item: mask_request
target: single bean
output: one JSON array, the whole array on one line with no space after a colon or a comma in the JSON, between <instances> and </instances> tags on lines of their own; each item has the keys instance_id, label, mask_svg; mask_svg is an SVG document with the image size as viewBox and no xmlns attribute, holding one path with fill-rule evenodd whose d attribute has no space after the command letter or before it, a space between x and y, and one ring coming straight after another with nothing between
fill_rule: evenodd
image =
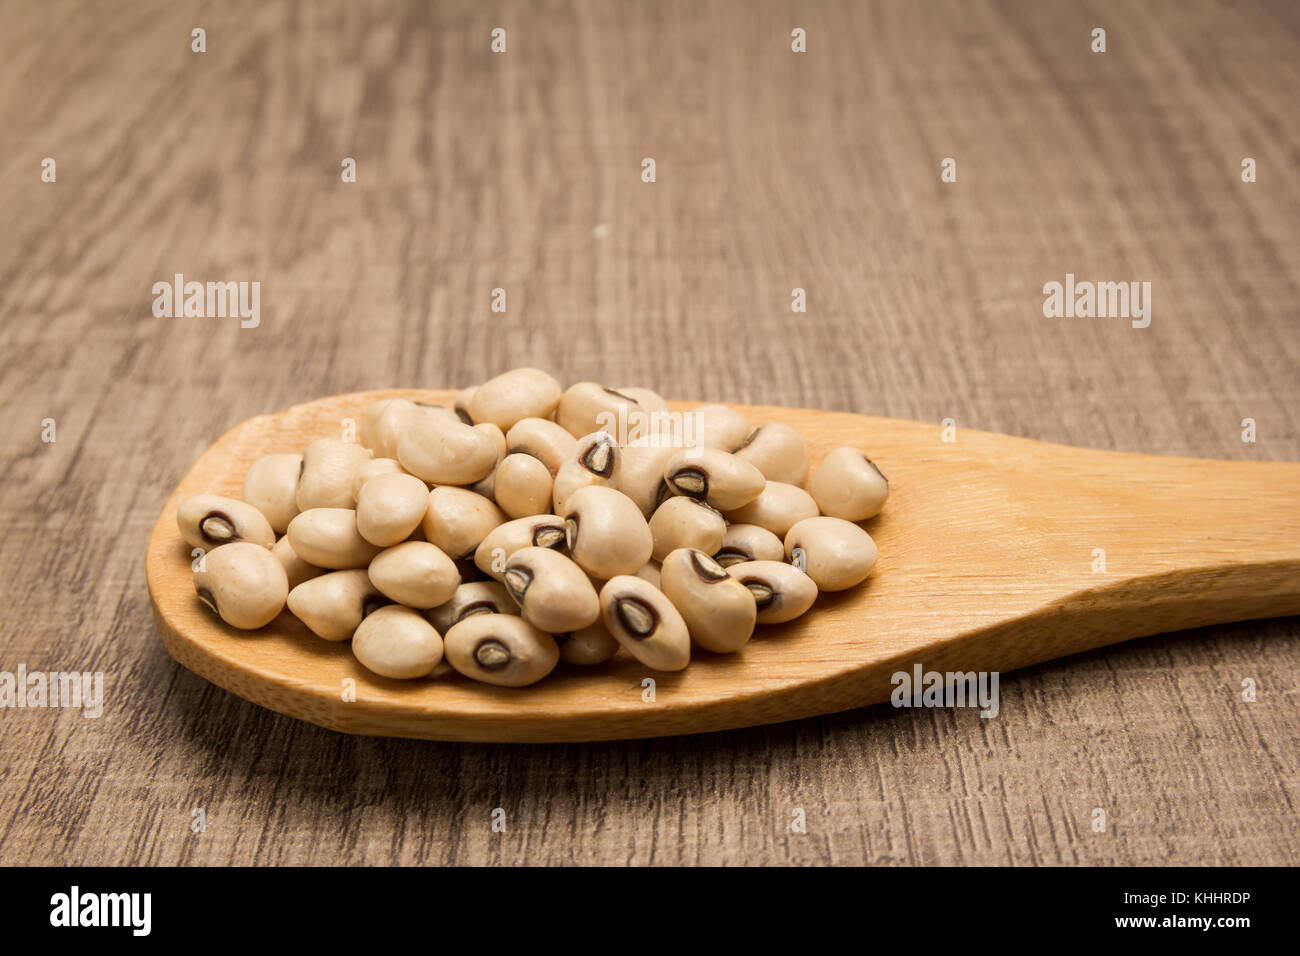
<instances>
[{"instance_id":1,"label":"single bean","mask_svg":"<svg viewBox=\"0 0 1300 956\"><path fill-rule=\"evenodd\" d=\"M360 440L361 444L373 452L374 457L396 459L399 441L412 422L425 413L436 415L459 423L458 415L450 409L438 405L415 402L401 397L377 401L368 407L362 418Z\"/></svg>"},{"instance_id":2,"label":"single bean","mask_svg":"<svg viewBox=\"0 0 1300 956\"><path fill-rule=\"evenodd\" d=\"M540 418L525 418L516 423L506 435L508 454L527 454L540 460L554 477L576 444L577 439L554 421Z\"/></svg>"},{"instance_id":3,"label":"single bean","mask_svg":"<svg viewBox=\"0 0 1300 956\"><path fill-rule=\"evenodd\" d=\"M356 470L371 457L369 451L360 445L335 439L324 438L312 442L304 452L302 469L295 494L297 508L301 512L316 508L354 508L353 480Z\"/></svg>"},{"instance_id":4,"label":"single bean","mask_svg":"<svg viewBox=\"0 0 1300 956\"><path fill-rule=\"evenodd\" d=\"M296 497L299 474L303 466L303 456L296 454L274 454L261 457L254 462L246 473L243 485L243 500L260 511L277 534L281 534L286 530L288 523L298 512Z\"/></svg>"},{"instance_id":5,"label":"single bean","mask_svg":"<svg viewBox=\"0 0 1300 956\"><path fill-rule=\"evenodd\" d=\"M661 570L659 562L652 560L645 565L636 572L635 576L644 579L655 587L661 589Z\"/></svg>"},{"instance_id":6,"label":"single bean","mask_svg":"<svg viewBox=\"0 0 1300 956\"><path fill-rule=\"evenodd\" d=\"M809 468L809 454L805 441L794 428L779 422L762 425L755 429L735 452L736 456L756 466L768 480L801 486L807 477Z\"/></svg>"},{"instance_id":7,"label":"single bean","mask_svg":"<svg viewBox=\"0 0 1300 956\"><path fill-rule=\"evenodd\" d=\"M602 663L610 659L617 652L619 644L599 620L588 627L572 632L553 635L559 647L560 659L570 664L580 666L590 666Z\"/></svg>"},{"instance_id":8,"label":"single bean","mask_svg":"<svg viewBox=\"0 0 1300 956\"><path fill-rule=\"evenodd\" d=\"M460 583L460 575L454 562L438 547L427 542L407 541L386 549L374 557L367 570L372 584L383 594L397 603L419 609L435 608L451 600Z\"/></svg>"},{"instance_id":9,"label":"single bean","mask_svg":"<svg viewBox=\"0 0 1300 956\"><path fill-rule=\"evenodd\" d=\"M669 460L665 470L665 479L672 493L704 500L719 511L730 511L741 507L757 498L763 491L766 481L759 469L733 455L715 448L693 448L676 452Z\"/></svg>"},{"instance_id":10,"label":"single bean","mask_svg":"<svg viewBox=\"0 0 1300 956\"><path fill-rule=\"evenodd\" d=\"M568 497L580 488L592 485L617 486L621 451L612 436L605 432L595 432L584 436L577 442L557 472L553 486L552 502L554 514L566 514Z\"/></svg>"},{"instance_id":11,"label":"single bean","mask_svg":"<svg viewBox=\"0 0 1300 956\"><path fill-rule=\"evenodd\" d=\"M649 518L662 503L672 495L664 476L669 461L680 449L668 443L657 443L652 440L643 440L623 445L620 449L616 487L636 504L644 517Z\"/></svg>"},{"instance_id":12,"label":"single bean","mask_svg":"<svg viewBox=\"0 0 1300 956\"><path fill-rule=\"evenodd\" d=\"M819 515L816 503L808 493L795 485L769 480L758 497L746 505L728 512L726 517L732 523L757 525L782 538L796 522Z\"/></svg>"},{"instance_id":13,"label":"single bean","mask_svg":"<svg viewBox=\"0 0 1300 956\"><path fill-rule=\"evenodd\" d=\"M204 494L187 499L180 504L177 511L177 525L182 538L192 547L210 550L221 545L243 541L270 549L275 543L275 533L265 516L253 505L231 498L216 495Z\"/></svg>"},{"instance_id":14,"label":"single bean","mask_svg":"<svg viewBox=\"0 0 1300 956\"><path fill-rule=\"evenodd\" d=\"M860 521L875 516L881 511L889 492L889 483L876 465L859 450L851 446L841 446L830 452L813 474L810 484L810 491L822 514L851 521Z\"/></svg>"},{"instance_id":15,"label":"single bean","mask_svg":"<svg viewBox=\"0 0 1300 956\"><path fill-rule=\"evenodd\" d=\"M742 445L753 430L752 426L744 416L728 406L717 404L699 406L689 413L693 418L693 428L695 444L701 447L712 447L728 452L733 452Z\"/></svg>"},{"instance_id":16,"label":"single bean","mask_svg":"<svg viewBox=\"0 0 1300 956\"><path fill-rule=\"evenodd\" d=\"M631 499L612 488L594 485L578 489L568 497L565 514L566 544L573 559L586 573L606 580L620 574L632 574L650 560L654 547L653 537L647 522Z\"/></svg>"},{"instance_id":17,"label":"single bean","mask_svg":"<svg viewBox=\"0 0 1300 956\"><path fill-rule=\"evenodd\" d=\"M357 498L356 520L359 533L370 543L380 547L390 547L404 541L419 527L427 510L430 492L424 482L412 475L400 473L378 475L363 486Z\"/></svg>"},{"instance_id":18,"label":"single bean","mask_svg":"<svg viewBox=\"0 0 1300 956\"><path fill-rule=\"evenodd\" d=\"M516 552L507 560L504 578L505 588L521 609L523 617L536 627L551 634L575 631L591 625L601 615L597 593L581 568L569 558L555 550L529 546Z\"/></svg>"},{"instance_id":19,"label":"single bean","mask_svg":"<svg viewBox=\"0 0 1300 956\"><path fill-rule=\"evenodd\" d=\"M395 458L396 441L400 435L403 415L415 408L414 403L406 399L389 398L376 401L367 406L362 416L359 439L361 446L371 450L375 457Z\"/></svg>"},{"instance_id":20,"label":"single bean","mask_svg":"<svg viewBox=\"0 0 1300 956\"><path fill-rule=\"evenodd\" d=\"M496 465L498 446L492 433L462 423L452 414L441 414L423 407L407 423L397 443L396 457L404 469L430 484L447 485L469 485L487 476Z\"/></svg>"},{"instance_id":21,"label":"single bean","mask_svg":"<svg viewBox=\"0 0 1300 956\"><path fill-rule=\"evenodd\" d=\"M355 631L351 646L356 659L366 668L382 676L395 679L413 679L429 675L443 658L443 642L435 628L417 612L400 605L389 605L376 610L361 621Z\"/></svg>"},{"instance_id":22,"label":"single bean","mask_svg":"<svg viewBox=\"0 0 1300 956\"><path fill-rule=\"evenodd\" d=\"M628 387L620 386L613 389L616 393L626 396L634 400L642 410L649 413L668 411L668 403L658 393L650 389L641 387Z\"/></svg>"},{"instance_id":23,"label":"single bean","mask_svg":"<svg viewBox=\"0 0 1300 956\"><path fill-rule=\"evenodd\" d=\"M664 560L661 571L662 590L685 621L693 641L707 650L720 653L731 653L743 646L753 634L757 612L755 598L744 584L734 578L705 552L688 547L672 551Z\"/></svg>"},{"instance_id":24,"label":"single bean","mask_svg":"<svg viewBox=\"0 0 1300 956\"><path fill-rule=\"evenodd\" d=\"M843 519L832 517L815 517L800 521L791 528L785 539L785 549L794 566L808 574L822 591L839 591L855 586L867 578L877 559L877 547L869 534L859 526Z\"/></svg>"},{"instance_id":25,"label":"single bean","mask_svg":"<svg viewBox=\"0 0 1300 956\"><path fill-rule=\"evenodd\" d=\"M535 683L551 672L559 661L560 652L554 638L517 616L502 614L478 614L463 619L444 634L444 650L447 659L458 672L469 678L500 686L517 687Z\"/></svg>"},{"instance_id":26,"label":"single bean","mask_svg":"<svg viewBox=\"0 0 1300 956\"><path fill-rule=\"evenodd\" d=\"M504 513L489 499L467 489L441 485L429 493L427 509L422 524L426 539L454 558L472 558L478 546L488 533L506 520Z\"/></svg>"},{"instance_id":27,"label":"single bean","mask_svg":"<svg viewBox=\"0 0 1300 956\"><path fill-rule=\"evenodd\" d=\"M511 598L503 585L495 581L475 581L462 583L456 590L449 601L426 612L425 616L441 634L445 634L456 623L475 614L502 613L518 615L520 610Z\"/></svg>"},{"instance_id":28,"label":"single bean","mask_svg":"<svg viewBox=\"0 0 1300 956\"><path fill-rule=\"evenodd\" d=\"M815 601L819 592L816 584L809 576L791 565L782 561L757 560L739 563L728 568L728 573L748 588L754 597L757 610L757 622L763 624L783 623L795 619L807 611Z\"/></svg>"},{"instance_id":29,"label":"single bean","mask_svg":"<svg viewBox=\"0 0 1300 956\"><path fill-rule=\"evenodd\" d=\"M661 504L650 519L649 526L653 539L653 558L662 562L669 553L680 548L695 548L711 554L722 547L726 531L726 522L721 513L704 502L692 498L673 496Z\"/></svg>"},{"instance_id":30,"label":"single bean","mask_svg":"<svg viewBox=\"0 0 1300 956\"><path fill-rule=\"evenodd\" d=\"M684 619L664 593L642 578L628 575L620 575L609 580L600 592L601 618L606 627L619 643L643 664L655 670L676 671L686 667L690 659L690 635Z\"/></svg>"},{"instance_id":31,"label":"single bean","mask_svg":"<svg viewBox=\"0 0 1300 956\"><path fill-rule=\"evenodd\" d=\"M507 431L521 420L528 418L549 419L555 412L563 391L558 381L547 372L534 368L516 368L495 377L477 387L469 401L467 409L474 423L489 422Z\"/></svg>"},{"instance_id":32,"label":"single bean","mask_svg":"<svg viewBox=\"0 0 1300 956\"><path fill-rule=\"evenodd\" d=\"M361 621L371 612L390 603L373 585L364 569L353 569L328 573L303 582L288 593L288 609L314 633L325 640L336 642L350 639Z\"/></svg>"},{"instance_id":33,"label":"single bean","mask_svg":"<svg viewBox=\"0 0 1300 956\"><path fill-rule=\"evenodd\" d=\"M758 525L738 523L727 526L721 547L713 554L714 559L725 568L743 562L759 560L782 561L784 557L784 545L782 539L772 532Z\"/></svg>"},{"instance_id":34,"label":"single bean","mask_svg":"<svg viewBox=\"0 0 1300 956\"><path fill-rule=\"evenodd\" d=\"M563 519L554 515L547 514L511 520L499 525L485 536L475 552L474 563L479 570L498 581L504 580L506 560L518 550L532 546L562 550L566 545L566 531Z\"/></svg>"},{"instance_id":35,"label":"single bean","mask_svg":"<svg viewBox=\"0 0 1300 956\"><path fill-rule=\"evenodd\" d=\"M628 422L634 413L644 413L648 412L635 397L593 382L582 382L574 385L564 392L556 411L556 421L575 437L584 436L599 430L616 430L619 422Z\"/></svg>"},{"instance_id":36,"label":"single bean","mask_svg":"<svg viewBox=\"0 0 1300 956\"><path fill-rule=\"evenodd\" d=\"M510 454L505 457L497 468L495 474L495 498L498 505L509 516L515 519L549 513L552 502L553 480L551 473L539 459L525 454Z\"/></svg>"},{"instance_id":37,"label":"single bean","mask_svg":"<svg viewBox=\"0 0 1300 956\"><path fill-rule=\"evenodd\" d=\"M280 537L270 551L279 560L287 575L289 590L305 581L325 573L325 569L320 568L310 564L299 557L292 547L287 535Z\"/></svg>"},{"instance_id":38,"label":"single bean","mask_svg":"<svg viewBox=\"0 0 1300 956\"><path fill-rule=\"evenodd\" d=\"M340 508L314 508L302 512L291 521L286 533L293 550L304 560L317 567L339 570L365 568L381 549L364 538L358 528L356 510Z\"/></svg>"},{"instance_id":39,"label":"single bean","mask_svg":"<svg viewBox=\"0 0 1300 956\"><path fill-rule=\"evenodd\" d=\"M267 548L248 542L238 541L217 547L204 555L200 570L194 573L194 585L199 598L227 624L240 629L250 630L262 627L276 618L283 609L289 589L287 576L281 563Z\"/></svg>"},{"instance_id":40,"label":"single bean","mask_svg":"<svg viewBox=\"0 0 1300 956\"><path fill-rule=\"evenodd\" d=\"M371 479L386 474L408 474L394 458L372 458L360 464L354 473L352 487L354 498L359 496L361 488Z\"/></svg>"}]
</instances>

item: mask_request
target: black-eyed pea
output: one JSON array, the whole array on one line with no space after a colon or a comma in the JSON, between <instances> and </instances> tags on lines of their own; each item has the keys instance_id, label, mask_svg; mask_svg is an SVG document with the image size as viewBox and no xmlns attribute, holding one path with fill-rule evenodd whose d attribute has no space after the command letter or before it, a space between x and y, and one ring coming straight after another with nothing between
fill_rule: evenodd
<instances>
[{"instance_id":1,"label":"black-eyed pea","mask_svg":"<svg viewBox=\"0 0 1300 956\"><path fill-rule=\"evenodd\" d=\"M854 586L864 581L877 561L877 547L869 534L855 523L833 517L813 517L799 522L792 527L785 538L785 551L793 566L807 574L821 591L840 591Z\"/></svg>"},{"instance_id":2,"label":"black-eyed pea","mask_svg":"<svg viewBox=\"0 0 1300 956\"><path fill-rule=\"evenodd\" d=\"M651 559L654 547L653 537L648 524L633 501L614 488L594 485L578 489L568 497L565 513L566 544L571 557L587 574L604 580L622 574L633 574Z\"/></svg>"},{"instance_id":3,"label":"black-eyed pea","mask_svg":"<svg viewBox=\"0 0 1300 956\"><path fill-rule=\"evenodd\" d=\"M257 459L249 468L245 476L243 486L243 500L260 511L277 534L283 534L289 522L299 511L296 499L298 479L303 466L303 456L296 454L270 454Z\"/></svg>"},{"instance_id":4,"label":"black-eyed pea","mask_svg":"<svg viewBox=\"0 0 1300 956\"><path fill-rule=\"evenodd\" d=\"M440 548L454 559L472 558L483 539L495 528L506 521L506 517L493 501L470 490L451 486L439 486L430 491L422 526L426 540Z\"/></svg>"},{"instance_id":5,"label":"black-eyed pea","mask_svg":"<svg viewBox=\"0 0 1300 956\"><path fill-rule=\"evenodd\" d=\"M621 574L609 580L600 592L601 620L619 644L646 666L660 671L677 671L686 667L690 660L690 635L684 619L664 593L641 577Z\"/></svg>"},{"instance_id":6,"label":"black-eyed pea","mask_svg":"<svg viewBox=\"0 0 1300 956\"><path fill-rule=\"evenodd\" d=\"M722 547L726 531L726 522L722 514L705 502L681 496L673 496L661 504L650 518L649 526L653 539L653 559L662 562L669 553L681 548L695 548L711 555Z\"/></svg>"},{"instance_id":7,"label":"black-eyed pea","mask_svg":"<svg viewBox=\"0 0 1300 956\"><path fill-rule=\"evenodd\" d=\"M617 652L619 644L599 620L588 627L574 632L554 635L562 661L576 666L592 666L607 661Z\"/></svg>"},{"instance_id":8,"label":"black-eyed pea","mask_svg":"<svg viewBox=\"0 0 1300 956\"><path fill-rule=\"evenodd\" d=\"M877 466L858 449L851 446L841 446L831 451L813 473L809 489L822 514L851 521L860 521L875 516L881 511L889 492L889 483Z\"/></svg>"},{"instance_id":9,"label":"black-eyed pea","mask_svg":"<svg viewBox=\"0 0 1300 956\"><path fill-rule=\"evenodd\" d=\"M355 504L353 489L353 478L360 465L371 457L370 452L361 445L336 439L324 438L312 442L303 453L303 464L296 491L296 503L300 512L316 508L353 508Z\"/></svg>"},{"instance_id":10,"label":"black-eyed pea","mask_svg":"<svg viewBox=\"0 0 1300 956\"><path fill-rule=\"evenodd\" d=\"M332 570L364 568L382 549L368 541L359 533L356 510L341 508L314 508L302 512L290 522L286 534L295 553L310 564Z\"/></svg>"},{"instance_id":11,"label":"black-eyed pea","mask_svg":"<svg viewBox=\"0 0 1300 956\"><path fill-rule=\"evenodd\" d=\"M793 620L807 611L815 601L819 593L816 583L807 575L784 561L756 560L733 565L727 569L729 574L748 588L754 598L757 611L757 622L761 624L775 624Z\"/></svg>"},{"instance_id":12,"label":"black-eyed pea","mask_svg":"<svg viewBox=\"0 0 1300 956\"><path fill-rule=\"evenodd\" d=\"M686 622L692 641L707 650L719 653L732 653L744 645L752 636L756 620L756 601L749 589L703 551L683 547L665 557L661 570L661 589Z\"/></svg>"},{"instance_id":13,"label":"black-eyed pea","mask_svg":"<svg viewBox=\"0 0 1300 956\"><path fill-rule=\"evenodd\" d=\"M736 456L756 466L768 480L799 486L805 481L809 468L809 455L806 443L796 430L786 424L778 422L762 425L755 429L735 452Z\"/></svg>"},{"instance_id":14,"label":"black-eyed pea","mask_svg":"<svg viewBox=\"0 0 1300 956\"><path fill-rule=\"evenodd\" d=\"M733 452L742 445L754 429L746 418L737 411L725 405L712 404L699 407L688 413L693 419L693 433L696 445L715 448L728 452Z\"/></svg>"},{"instance_id":15,"label":"black-eyed pea","mask_svg":"<svg viewBox=\"0 0 1300 956\"><path fill-rule=\"evenodd\" d=\"M765 477L757 467L729 453L713 448L691 448L676 452L668 461L664 476L670 490L675 494L707 501L712 507L725 512L739 508L752 501L760 495L766 483Z\"/></svg>"},{"instance_id":16,"label":"black-eyed pea","mask_svg":"<svg viewBox=\"0 0 1300 956\"><path fill-rule=\"evenodd\" d=\"M361 445L370 450L375 457L395 459L397 443L408 419L417 412L418 406L410 400L401 398L381 399L370 404L363 413L359 438Z\"/></svg>"},{"instance_id":17,"label":"black-eyed pea","mask_svg":"<svg viewBox=\"0 0 1300 956\"><path fill-rule=\"evenodd\" d=\"M601 431L585 435L578 440L556 474L553 485L552 506L554 513L562 515L566 513L568 497L581 488L594 485L617 487L618 481L619 460L622 453L613 436L606 432Z\"/></svg>"},{"instance_id":18,"label":"black-eyed pea","mask_svg":"<svg viewBox=\"0 0 1300 956\"><path fill-rule=\"evenodd\" d=\"M756 525L783 539L793 525L807 518L816 517L819 513L816 503L809 493L794 485L775 481L768 481L760 494L748 504L728 512L726 516L731 523Z\"/></svg>"},{"instance_id":19,"label":"black-eyed pea","mask_svg":"<svg viewBox=\"0 0 1300 956\"><path fill-rule=\"evenodd\" d=\"M181 536L191 547L210 550L223 545L238 542L247 542L269 549L275 544L275 533L265 516L255 507L249 503L218 495L202 494L185 500L177 508L177 525Z\"/></svg>"},{"instance_id":20,"label":"black-eyed pea","mask_svg":"<svg viewBox=\"0 0 1300 956\"><path fill-rule=\"evenodd\" d=\"M539 418L525 418L516 423L507 433L507 454L527 454L541 461L554 478L561 466L577 444L577 439L553 420Z\"/></svg>"},{"instance_id":21,"label":"black-eyed pea","mask_svg":"<svg viewBox=\"0 0 1300 956\"><path fill-rule=\"evenodd\" d=\"M563 393L555 414L556 421L574 436L584 436L596 431L617 431L619 422L628 423L638 415L654 411L645 408L635 396L592 382L581 382L572 386Z\"/></svg>"},{"instance_id":22,"label":"black-eyed pea","mask_svg":"<svg viewBox=\"0 0 1300 956\"><path fill-rule=\"evenodd\" d=\"M759 560L780 561L784 559L784 545L782 539L772 532L758 525L739 523L732 523L726 529L721 547L713 553L714 559L725 568L743 562Z\"/></svg>"},{"instance_id":23,"label":"black-eyed pea","mask_svg":"<svg viewBox=\"0 0 1300 956\"><path fill-rule=\"evenodd\" d=\"M498 581L503 580L506 562L517 550L531 546L562 550L566 545L566 532L563 519L551 514L545 514L511 520L497 526L483 538L475 552L474 563L479 570Z\"/></svg>"},{"instance_id":24,"label":"black-eyed pea","mask_svg":"<svg viewBox=\"0 0 1300 956\"><path fill-rule=\"evenodd\" d=\"M478 386L467 402L467 409L474 423L491 423L506 431L523 419L530 418L548 419L555 413L563 391L559 382L551 375L539 369L523 367L503 373Z\"/></svg>"},{"instance_id":25,"label":"black-eyed pea","mask_svg":"<svg viewBox=\"0 0 1300 956\"><path fill-rule=\"evenodd\" d=\"M374 587L365 570L353 569L328 573L303 582L289 592L287 602L289 610L315 634L325 640L336 642L350 639L364 618L377 609L391 602Z\"/></svg>"},{"instance_id":26,"label":"black-eyed pea","mask_svg":"<svg viewBox=\"0 0 1300 956\"><path fill-rule=\"evenodd\" d=\"M406 540L421 524L427 510L429 491L423 481L411 475L402 473L391 473L377 476L363 485L357 498L356 517L358 532L371 544L381 547L390 547Z\"/></svg>"},{"instance_id":27,"label":"black-eyed pea","mask_svg":"<svg viewBox=\"0 0 1300 956\"><path fill-rule=\"evenodd\" d=\"M473 484L490 474L496 465L498 446L493 433L463 423L447 410L421 407L406 422L397 443L395 456L405 470L430 484L463 486Z\"/></svg>"},{"instance_id":28,"label":"black-eyed pea","mask_svg":"<svg viewBox=\"0 0 1300 956\"><path fill-rule=\"evenodd\" d=\"M507 561L504 579L505 588L521 609L522 616L536 627L550 634L576 631L591 625L600 617L600 607L597 593L584 571L574 561L557 551L548 548L528 547L515 552Z\"/></svg>"},{"instance_id":29,"label":"black-eyed pea","mask_svg":"<svg viewBox=\"0 0 1300 956\"><path fill-rule=\"evenodd\" d=\"M656 392L647 388L639 387L618 386L613 391L634 400L642 411L647 413L664 412L668 410L667 402Z\"/></svg>"},{"instance_id":30,"label":"black-eyed pea","mask_svg":"<svg viewBox=\"0 0 1300 956\"><path fill-rule=\"evenodd\" d=\"M551 473L539 459L525 454L510 454L505 457L495 471L494 494L498 506L511 518L516 519L549 513L552 504L553 480Z\"/></svg>"},{"instance_id":31,"label":"black-eyed pea","mask_svg":"<svg viewBox=\"0 0 1300 956\"><path fill-rule=\"evenodd\" d=\"M361 489L372 478L387 474L408 474L394 458L372 458L361 463L354 472L352 489L354 498L358 497Z\"/></svg>"},{"instance_id":32,"label":"black-eyed pea","mask_svg":"<svg viewBox=\"0 0 1300 956\"><path fill-rule=\"evenodd\" d=\"M657 588L661 588L661 568L659 562L652 560L643 566L635 572L635 576L645 580ZM603 583L601 588L597 590L603 589Z\"/></svg>"},{"instance_id":33,"label":"black-eyed pea","mask_svg":"<svg viewBox=\"0 0 1300 956\"><path fill-rule=\"evenodd\" d=\"M616 488L634 501L647 520L665 500L672 496L664 477L668 462L680 449L666 443L660 443L652 439L643 439L623 445L620 449Z\"/></svg>"},{"instance_id":34,"label":"black-eyed pea","mask_svg":"<svg viewBox=\"0 0 1300 956\"><path fill-rule=\"evenodd\" d=\"M279 560L286 573L290 590L305 581L326 573L326 569L317 567L300 558L293 549L287 535L280 537L270 551Z\"/></svg>"},{"instance_id":35,"label":"black-eyed pea","mask_svg":"<svg viewBox=\"0 0 1300 956\"><path fill-rule=\"evenodd\" d=\"M367 570L371 582L384 595L397 603L418 609L431 609L442 605L451 600L460 584L460 574L454 562L437 546L423 541L407 541L386 549L374 557Z\"/></svg>"},{"instance_id":36,"label":"black-eyed pea","mask_svg":"<svg viewBox=\"0 0 1300 956\"><path fill-rule=\"evenodd\" d=\"M287 576L281 563L268 548L247 542L238 541L215 548L206 554L200 570L194 573L194 586L199 598L225 622L234 627L247 630L259 628L273 621L284 608L289 589Z\"/></svg>"},{"instance_id":37,"label":"black-eyed pea","mask_svg":"<svg viewBox=\"0 0 1300 956\"><path fill-rule=\"evenodd\" d=\"M425 616L441 634L445 634L455 624L468 617L478 614L498 613L519 615L519 609L502 584L495 581L475 581L463 583L458 587L449 601L425 612Z\"/></svg>"},{"instance_id":38,"label":"black-eyed pea","mask_svg":"<svg viewBox=\"0 0 1300 956\"><path fill-rule=\"evenodd\" d=\"M372 452L375 457L395 459L399 441L411 422L425 412L458 421L456 413L442 406L416 402L402 397L377 401L369 406L363 415L360 432L360 443Z\"/></svg>"},{"instance_id":39,"label":"black-eyed pea","mask_svg":"<svg viewBox=\"0 0 1300 956\"><path fill-rule=\"evenodd\" d=\"M534 683L548 675L555 667L561 655L553 637L515 615L484 613L464 618L444 634L444 651L446 658L458 673L470 678L499 686L518 687Z\"/></svg>"},{"instance_id":40,"label":"black-eyed pea","mask_svg":"<svg viewBox=\"0 0 1300 956\"><path fill-rule=\"evenodd\" d=\"M358 661L372 672L392 679L413 679L426 676L433 672L443 658L443 641L435 628L417 612L401 605L390 605L379 608L363 619L354 632L351 648Z\"/></svg>"}]
</instances>

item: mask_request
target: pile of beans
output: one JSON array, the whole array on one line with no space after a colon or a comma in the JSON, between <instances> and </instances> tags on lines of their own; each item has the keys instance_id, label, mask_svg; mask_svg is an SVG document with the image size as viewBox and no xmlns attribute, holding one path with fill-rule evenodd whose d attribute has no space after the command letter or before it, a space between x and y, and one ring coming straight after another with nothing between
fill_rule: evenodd
<instances>
[{"instance_id":1,"label":"pile of beans","mask_svg":"<svg viewBox=\"0 0 1300 956\"><path fill-rule=\"evenodd\" d=\"M348 641L359 663L382 677L414 680L451 668L469 678L504 686L526 686L548 675L561 660L573 665L599 665L623 649L649 668L674 672L688 665L693 644L712 653L736 652L761 624L787 622L808 611L821 591L840 591L864 582L878 557L872 537L856 523L879 513L889 492L887 480L861 450L843 445L830 453L811 476L808 446L795 430L780 422L753 427L739 412L719 404L674 414L654 391L582 382L567 389L542 370L522 367L459 393L453 409L390 398L365 410L358 443L325 437L311 443L302 454L271 454L254 461L243 481L243 500L206 494L183 501L176 516L182 538L201 553L193 580L199 598L231 627L262 628L287 609L323 640Z\"/></svg>"}]
</instances>

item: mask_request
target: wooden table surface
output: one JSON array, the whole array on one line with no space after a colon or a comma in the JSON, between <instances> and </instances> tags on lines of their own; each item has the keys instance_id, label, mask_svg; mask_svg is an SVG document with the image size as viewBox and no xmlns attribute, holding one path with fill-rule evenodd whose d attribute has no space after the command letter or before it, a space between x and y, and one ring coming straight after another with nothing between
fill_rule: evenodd
<instances>
[{"instance_id":1,"label":"wooden table surface","mask_svg":"<svg viewBox=\"0 0 1300 956\"><path fill-rule=\"evenodd\" d=\"M166 655L152 624L142 565L147 535L168 492L202 449L241 419L326 394L371 388L464 386L520 363L543 366L563 379L647 385L675 398L826 407L971 427L1091 447L1248 460L1300 460L1300 96L1300 9L1288 2L610 3L4 4L0 40L0 536L1 670L103 671L106 701L99 719L57 708L0 711L0 862L92 864L580 863L1257 864L1300 860L1300 623L1290 618L1159 636L1003 676L1001 714L880 707L794 723L697 737L567 746L472 746L343 736L254 707L183 670ZM1152 282L1152 322L1044 318L1042 286L1065 278ZM153 317L151 285L173 277L261 282L261 321ZM1106 28L1107 53L1090 52L1092 28ZM507 28L507 53L488 48L496 26ZM957 182L939 181L943 158L956 159ZM807 53L791 52L793 28L807 30ZM192 28L206 29L206 53L191 52ZM793 288L806 289L807 313L791 312ZM1242 158L1257 161L1257 183L1242 182ZM490 310L495 288L507 290L507 312ZM344 158L356 159L357 182L341 181ZM655 159L657 181L641 181L643 158Z\"/></svg>"}]
</instances>

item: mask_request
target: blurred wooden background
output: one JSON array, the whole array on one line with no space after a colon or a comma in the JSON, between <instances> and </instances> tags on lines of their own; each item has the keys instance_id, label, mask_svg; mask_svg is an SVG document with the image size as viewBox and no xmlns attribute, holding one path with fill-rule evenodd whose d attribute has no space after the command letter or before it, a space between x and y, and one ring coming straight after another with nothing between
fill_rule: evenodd
<instances>
[{"instance_id":1,"label":"blurred wooden background","mask_svg":"<svg viewBox=\"0 0 1300 956\"><path fill-rule=\"evenodd\" d=\"M98 720L55 709L0 711L0 861L7 863L1294 863L1300 856L1299 624L1295 618L1151 638L1003 677L1001 716L881 707L791 724L691 738L570 746L467 746L344 737L255 708L175 666L155 635L142 573L145 539L169 490L207 443L245 417L330 393L385 386L460 387L517 364L542 365L564 379L648 385L672 397L832 408L961 425L1099 448L1242 459L1300 460L1300 140L1300 7L1274 2L484 3L53 3L0 2L0 216L0 601L0 669L104 670L108 703ZM261 281L261 327L242 330L235 319L153 318L151 285L178 272L197 280ZM1153 322L1043 318L1041 287L1065 277L1152 282ZM1093 27L1107 30L1107 53L1089 52ZM807 54L790 52L792 28L807 30ZM496 26L508 29L505 55L488 50ZM957 160L957 183L939 182L944 157ZM1257 160L1258 183L1241 182L1242 158ZM791 313L792 288L807 290L808 312ZM192 28L206 29L207 53L191 53ZM790 832L793 809L806 810L808 834ZM57 442L40 442L42 419L57 420ZM642 158L656 159L657 183L641 182ZM1240 701L1242 679L1258 682L1258 702ZM494 807L507 810L507 833L490 831ZM356 159L358 182L340 181L343 158ZM1241 442L1242 419L1257 421L1258 442ZM496 287L508 293L506 314L489 311ZM40 181L44 157L57 161L57 182ZM1108 813L1106 833L1090 831L1094 807ZM206 811L206 832L191 832L193 809Z\"/></svg>"}]
</instances>

